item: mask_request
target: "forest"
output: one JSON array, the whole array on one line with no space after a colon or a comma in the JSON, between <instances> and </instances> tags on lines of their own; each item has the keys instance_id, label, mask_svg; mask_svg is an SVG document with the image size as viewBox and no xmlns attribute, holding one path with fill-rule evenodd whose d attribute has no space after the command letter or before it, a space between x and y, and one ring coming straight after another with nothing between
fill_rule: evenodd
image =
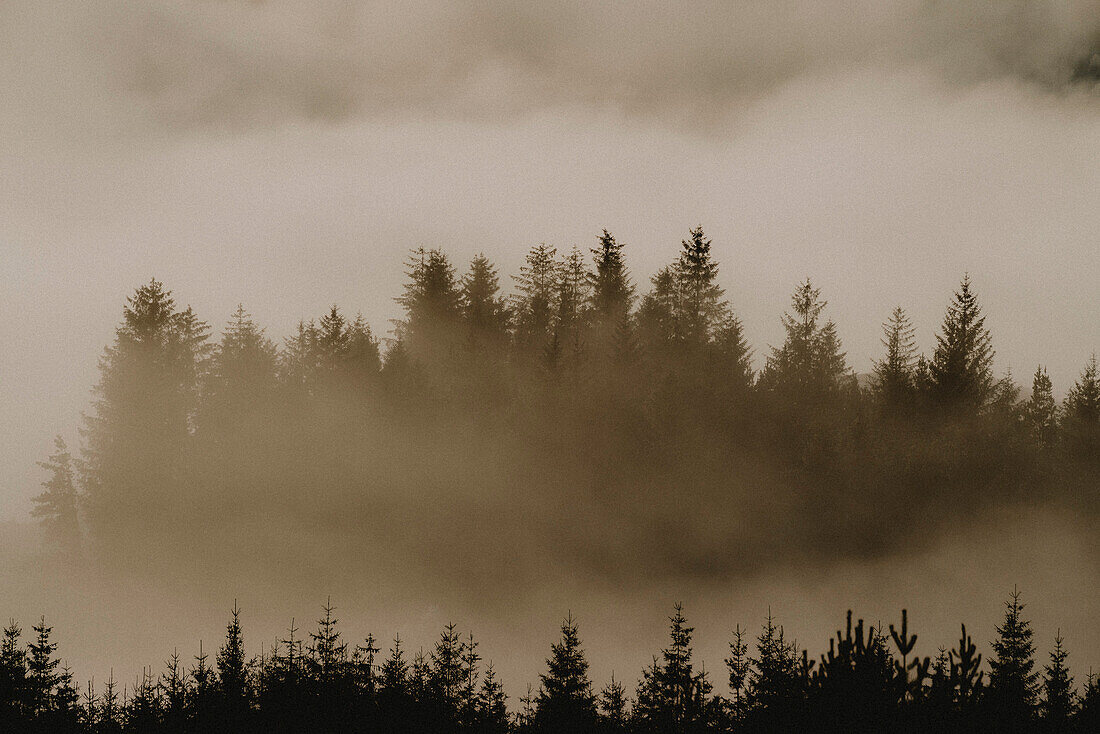
<instances>
[{"instance_id":1,"label":"forest","mask_svg":"<svg viewBox=\"0 0 1100 734\"><path fill-rule=\"evenodd\" d=\"M780 344L753 352L727 299L709 240L699 226L643 288L631 276L622 244L605 229L588 252L534 246L507 290L495 265L478 255L461 272L443 250L419 248L409 256L399 318L383 333L335 306L277 344L241 305L219 333L156 279L140 286L126 302L73 450L59 436L33 509L59 557L81 558L140 577L202 574L254 559L307 566L317 557L355 559L354 570L400 564L411 575L430 571L437 589L498 600L522 595L550 571L629 586L643 567L649 580L702 577L734 581L778 569L915 552L1001 508L1052 505L1091 519L1100 507L1100 373L1094 354L1060 401L1041 365L1025 387L995 370L993 338L968 275L950 295L930 354L919 353L915 329L902 306L883 316L882 353L862 374L849 364L822 292L808 279L794 286ZM730 648L728 695L714 693L716 673L693 667L690 628L678 607L670 620L670 644L637 681L617 681L594 691L575 620L567 617L539 685L512 704L473 640L448 627L431 650L410 656L397 639L387 655L371 637L356 645L341 638L330 606L314 633L294 629L255 659L246 658L237 610L213 661L202 651L192 664L173 652L166 670L121 686L114 680L79 687L59 666L44 620L25 649L14 621L4 635L0 692L9 726L50 731L360 730L365 731L712 731L863 730L926 731L1096 730L1096 685L1090 677L1079 696L1069 676L1061 640L1040 671L1019 596L1012 596L986 668L963 627L957 647L916 658L905 614L896 629L847 621L820 659L797 647L769 620L756 638L739 630Z\"/></svg>"},{"instance_id":2,"label":"forest","mask_svg":"<svg viewBox=\"0 0 1100 734\"><path fill-rule=\"evenodd\" d=\"M817 660L787 637L770 615L756 636L736 627L723 670L710 671L693 659L693 631L678 603L670 616L668 641L634 685L614 677L598 690L592 682L577 620L570 615L562 621L560 641L553 643L538 685L511 705L491 661L482 660L475 637L448 623L430 649L409 653L398 635L385 653L371 634L354 644L342 635L330 599L314 629L305 634L292 624L285 635L251 659L246 656L240 609L234 606L224 640L212 658L203 648L189 661L173 650L160 673L147 668L130 684L113 679L77 686L70 668L61 667L51 628L41 618L25 648L20 642L21 628L13 621L4 629L0 657L0 730L34 732L460 732L496 734L528 732L685 734L693 732L1094 732L1100 730L1100 685L1090 673L1080 693L1066 664L1068 653L1058 633L1046 664L1036 663L1032 629L1019 591L1008 599L987 666L963 624L957 644L923 657L914 652L917 641L903 609L899 626L877 627L849 617Z\"/></svg>"}]
</instances>

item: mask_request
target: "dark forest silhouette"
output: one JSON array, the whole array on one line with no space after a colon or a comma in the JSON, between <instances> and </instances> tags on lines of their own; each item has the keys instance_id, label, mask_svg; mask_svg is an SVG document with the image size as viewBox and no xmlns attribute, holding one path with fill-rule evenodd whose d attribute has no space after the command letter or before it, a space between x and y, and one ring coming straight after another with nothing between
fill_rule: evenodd
<instances>
[{"instance_id":1,"label":"dark forest silhouette","mask_svg":"<svg viewBox=\"0 0 1100 734\"><path fill-rule=\"evenodd\" d=\"M654 576L748 577L782 565L907 553L1000 507L1049 502L1092 517L1100 506L1100 375L1094 355L1060 405L1044 368L1037 368L1026 396L1010 376L993 373L993 342L969 276L950 298L931 354L919 354L912 325L901 306L886 316L882 354L866 378L852 372L821 293L808 278L793 291L782 343L768 348L760 371L722 288L708 238L696 227L642 295L628 272L622 245L605 230L590 253L533 247L507 296L493 263L478 255L461 277L442 250L417 249L408 260L401 317L384 339L334 306L277 346L240 306L220 336L155 279L137 289L104 356L76 456L58 438L35 509L63 557L86 558L133 574L172 574L182 552L194 569L258 555L275 558L320 536L334 552L376 559L381 548L429 568L443 559L462 571L452 584L518 595L549 565L625 583L640 564ZM54 730L201 730L212 722L228 730L318 728L337 721L372 731L690 731L822 729L1009 730L1043 721L1055 731L1096 725L1095 684L1075 699L1060 638L1044 673L1034 666L1031 634L1014 596L986 670L964 630L957 648L917 658L906 621L888 631L850 620L819 661L800 651L770 619L755 645L739 631L729 653L729 695L715 696L716 679L691 661L691 630L677 608L669 642L632 691L627 680L592 689L575 624L567 618L540 685L506 714L502 687L471 641L449 626L432 650L410 658L398 640L387 657L372 638L355 645L340 638L328 608L319 630L303 637L297 629L257 659L245 661L236 612L223 648L187 663L174 654L167 674L148 673L122 693L114 680L78 693L70 675L59 673L44 621L25 650L12 623L2 649L4 715Z\"/></svg>"},{"instance_id":2,"label":"dark forest silhouette","mask_svg":"<svg viewBox=\"0 0 1100 734\"><path fill-rule=\"evenodd\" d=\"M510 703L491 661L482 660L475 637L448 623L432 647L412 654L399 636L385 650L371 634L354 643L343 636L330 600L313 630L305 634L292 623L286 634L253 658L246 656L240 609L234 607L224 640L213 656L203 648L189 661L174 649L159 672L148 669L125 686L113 678L80 686L57 656L51 628L41 619L26 646L14 621L4 630L0 658L0 730L35 732L306 732L310 731L503 733L508 732L650 732L655 733L820 731L835 732L1094 732L1100 730L1100 686L1091 674L1080 691L1066 665L1067 651L1058 633L1046 665L1036 661L1033 634L1018 591L1008 599L987 666L963 624L957 645L920 657L904 609L899 626L877 627L849 617L818 659L789 639L770 615L753 641L737 626L723 670L708 670L692 657L693 631L678 603L669 619L669 641L639 677L633 693L615 676L600 690L591 681L577 622L570 614L562 623L560 640L552 645L537 687Z\"/></svg>"}]
</instances>

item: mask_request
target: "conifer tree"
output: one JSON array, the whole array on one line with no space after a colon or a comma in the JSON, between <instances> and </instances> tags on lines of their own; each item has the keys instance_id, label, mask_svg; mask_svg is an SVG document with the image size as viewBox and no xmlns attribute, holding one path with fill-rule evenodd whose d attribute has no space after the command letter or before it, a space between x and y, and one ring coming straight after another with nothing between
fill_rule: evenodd
<instances>
[{"instance_id":1,"label":"conifer tree","mask_svg":"<svg viewBox=\"0 0 1100 734\"><path fill-rule=\"evenodd\" d=\"M674 606L675 614L670 617L670 644L655 661L646 678L646 685L639 690L635 714L648 730L662 732L683 732L702 731L707 723L708 706L712 687L704 671L694 671L691 642L694 629L688 626L682 612L682 605L678 603Z\"/></svg>"},{"instance_id":2,"label":"conifer tree","mask_svg":"<svg viewBox=\"0 0 1100 734\"><path fill-rule=\"evenodd\" d=\"M405 285L403 295L395 299L405 310L406 314L401 326L401 336L411 356L421 362L436 365L436 360L453 358L458 341L456 328L460 317L461 296L454 268L445 253L438 249L426 250L422 247L413 251L406 264L408 280Z\"/></svg>"},{"instance_id":3,"label":"conifer tree","mask_svg":"<svg viewBox=\"0 0 1100 734\"><path fill-rule=\"evenodd\" d=\"M20 643L22 631L13 618L4 629L0 641L0 724L13 728L30 710L30 685L27 655Z\"/></svg>"},{"instance_id":4,"label":"conifer tree","mask_svg":"<svg viewBox=\"0 0 1100 734\"><path fill-rule=\"evenodd\" d=\"M464 646L454 623L448 623L441 632L440 637L431 651L431 664L428 678L432 693L437 696L443 707L444 715L452 720L458 713L461 693L466 676L463 667Z\"/></svg>"},{"instance_id":5,"label":"conifer tree","mask_svg":"<svg viewBox=\"0 0 1100 734\"><path fill-rule=\"evenodd\" d=\"M147 522L164 512L186 472L187 447L197 403L199 381L209 353L208 326L197 319L190 308L178 312L170 292L154 279L128 299L122 323L100 362L100 379L94 390L93 414L85 417L83 477L88 519L102 550L118 551L131 523Z\"/></svg>"},{"instance_id":6,"label":"conifer tree","mask_svg":"<svg viewBox=\"0 0 1100 734\"><path fill-rule=\"evenodd\" d=\"M98 702L96 721L96 734L116 734L122 731L123 721L123 707L112 670L104 687L104 691Z\"/></svg>"},{"instance_id":7,"label":"conifer tree","mask_svg":"<svg viewBox=\"0 0 1100 734\"><path fill-rule=\"evenodd\" d=\"M36 637L28 646L27 680L29 691L28 701L33 715L40 715L52 707L55 690L60 680L58 671L61 661L53 656L57 648L57 644L51 641L50 636L53 628L46 626L43 616L38 623L32 627Z\"/></svg>"},{"instance_id":8,"label":"conifer tree","mask_svg":"<svg viewBox=\"0 0 1100 734\"><path fill-rule=\"evenodd\" d=\"M1082 373L1068 393L1064 402L1063 413L1063 425L1069 449L1082 458L1092 458L1096 460L1100 455L1100 370L1095 353L1086 365Z\"/></svg>"},{"instance_id":9,"label":"conifer tree","mask_svg":"<svg viewBox=\"0 0 1100 734\"><path fill-rule=\"evenodd\" d=\"M820 292L808 279L797 288L792 296L792 309L782 317L787 337L781 347L773 348L759 383L763 389L789 396L797 402L815 399L835 394L848 383L849 373L833 321L821 322L821 315L828 302L821 300Z\"/></svg>"},{"instance_id":10,"label":"conifer tree","mask_svg":"<svg viewBox=\"0 0 1100 734\"><path fill-rule=\"evenodd\" d=\"M576 620L569 614L561 624L561 640L551 646L551 655L547 660L547 673L540 675L541 687L535 701L535 723L538 730L548 732L567 731L580 733L594 731L596 723L596 700L588 674L589 665L581 646Z\"/></svg>"},{"instance_id":11,"label":"conifer tree","mask_svg":"<svg viewBox=\"0 0 1100 734\"><path fill-rule=\"evenodd\" d=\"M528 254L518 276L514 276L517 293L513 298L513 311L515 315L515 334L518 347L528 355L540 355L552 338L560 272L556 249L541 243L532 249Z\"/></svg>"},{"instance_id":12,"label":"conifer tree","mask_svg":"<svg viewBox=\"0 0 1100 734\"><path fill-rule=\"evenodd\" d=\"M985 319L971 286L970 277L966 275L947 310L933 357L929 367L933 397L940 405L950 408L978 408L984 405L991 396L993 384L991 364L994 355L989 331L985 327Z\"/></svg>"},{"instance_id":13,"label":"conifer tree","mask_svg":"<svg viewBox=\"0 0 1100 734\"><path fill-rule=\"evenodd\" d=\"M994 713L1004 730L1026 730L1031 726L1035 711L1039 679L1039 672L1034 670L1034 647L1030 622L1023 617L1024 604L1020 601L1021 595L1015 588L1009 600L1005 604L1006 610L1003 622L996 627L998 637L991 643L994 655L990 660L989 694Z\"/></svg>"},{"instance_id":14,"label":"conifer tree","mask_svg":"<svg viewBox=\"0 0 1100 734\"><path fill-rule=\"evenodd\" d=\"M733 698L731 702L732 716L735 721L739 721L743 718L745 711L746 686L751 668L751 662L748 656L748 648L744 638L744 633L738 624L735 629L733 640L729 643L730 657L725 660L729 672L728 685Z\"/></svg>"},{"instance_id":15,"label":"conifer tree","mask_svg":"<svg viewBox=\"0 0 1100 734\"><path fill-rule=\"evenodd\" d=\"M484 254L479 254L471 260L468 271L462 279L460 307L462 316L472 348L476 351L502 348L507 340L510 314L506 301L500 295L499 277L496 269Z\"/></svg>"},{"instance_id":16,"label":"conifer tree","mask_svg":"<svg viewBox=\"0 0 1100 734\"><path fill-rule=\"evenodd\" d=\"M498 679L492 661L487 664L478 695L478 702L479 712L477 721L476 730L480 734L506 734L509 730L509 722L506 704L507 699L502 684Z\"/></svg>"},{"instance_id":17,"label":"conifer tree","mask_svg":"<svg viewBox=\"0 0 1100 734\"><path fill-rule=\"evenodd\" d=\"M634 295L634 287L627 269L623 254L624 244L616 241L611 233L604 229L598 239L598 245L591 250L595 269L590 275L591 287L591 306L596 322L612 326L619 323L630 311Z\"/></svg>"},{"instance_id":18,"label":"conifer tree","mask_svg":"<svg viewBox=\"0 0 1100 734\"><path fill-rule=\"evenodd\" d=\"M1051 381L1045 369L1041 366L1036 369L1033 379L1031 396L1024 409L1024 417L1033 440L1039 447L1047 447L1054 441L1058 417L1058 407L1053 397L1053 390Z\"/></svg>"},{"instance_id":19,"label":"conifer tree","mask_svg":"<svg viewBox=\"0 0 1100 734\"><path fill-rule=\"evenodd\" d=\"M706 238L700 226L690 231L689 239L681 242L682 248L674 268L674 272L679 284L681 315L677 322L679 328L678 339L689 350L696 349L710 342L715 330L729 314L728 303L723 299L724 289L717 283L718 265L710 254L711 241Z\"/></svg>"},{"instance_id":20,"label":"conifer tree","mask_svg":"<svg viewBox=\"0 0 1100 734\"><path fill-rule=\"evenodd\" d=\"M889 409L895 409L908 403L912 396L915 386L914 382L917 363L914 330L908 316L901 307L897 306L892 312L889 320L883 324L884 335L881 341L886 350L883 360L874 362L873 374L875 391L883 406Z\"/></svg>"},{"instance_id":21,"label":"conifer tree","mask_svg":"<svg viewBox=\"0 0 1100 734\"><path fill-rule=\"evenodd\" d=\"M46 462L38 462L39 466L51 473L50 477L42 483L44 491L32 499L34 506L31 512L32 516L40 518L47 530L64 550L71 553L80 550L80 531L78 517L78 496L72 458L65 443L61 437L57 435L54 442L55 449Z\"/></svg>"},{"instance_id":22,"label":"conifer tree","mask_svg":"<svg viewBox=\"0 0 1100 734\"><path fill-rule=\"evenodd\" d=\"M164 694L164 704L163 713L166 724L171 728L178 730L182 728L186 720L189 695L188 685L178 650L174 650L165 664L166 669L161 675L159 685Z\"/></svg>"},{"instance_id":23,"label":"conifer tree","mask_svg":"<svg viewBox=\"0 0 1100 734\"><path fill-rule=\"evenodd\" d=\"M1044 724L1049 732L1064 732L1069 730L1070 721L1075 712L1075 698L1073 678L1066 664L1068 654L1063 645L1064 641L1059 630L1055 637L1055 646L1050 655L1050 663L1044 667L1043 684L1043 696L1040 708Z\"/></svg>"},{"instance_id":24,"label":"conifer tree","mask_svg":"<svg viewBox=\"0 0 1100 734\"><path fill-rule=\"evenodd\" d=\"M240 722L249 707L249 691L248 670L244 647L243 633L240 621L240 609L235 601L231 619L227 625L225 640L216 655L218 693L222 700L225 714L231 722Z\"/></svg>"},{"instance_id":25,"label":"conifer tree","mask_svg":"<svg viewBox=\"0 0 1100 734\"><path fill-rule=\"evenodd\" d=\"M615 679L613 672L610 681L600 693L598 705L602 730L606 732L625 732L629 722L628 707L625 689L621 682Z\"/></svg>"},{"instance_id":26,"label":"conifer tree","mask_svg":"<svg viewBox=\"0 0 1100 734\"><path fill-rule=\"evenodd\" d=\"M777 625L769 610L767 620L757 640L756 656L751 658L752 668L749 678L747 705L749 711L757 721L780 723L799 696L799 677L794 645L786 640L783 628Z\"/></svg>"},{"instance_id":27,"label":"conifer tree","mask_svg":"<svg viewBox=\"0 0 1100 734\"><path fill-rule=\"evenodd\" d=\"M580 250L574 246L569 253L559 265L559 278L556 301L556 315L554 321L554 334L561 342L563 351L574 365L580 357L587 341L589 329L589 306L590 275Z\"/></svg>"},{"instance_id":28,"label":"conifer tree","mask_svg":"<svg viewBox=\"0 0 1100 734\"><path fill-rule=\"evenodd\" d=\"M213 351L207 384L205 403L219 408L218 420L223 421L236 415L249 412L258 403L269 397L274 387L277 356L275 345L264 335L264 330L257 325L242 305L238 305L224 331L220 342Z\"/></svg>"}]
</instances>

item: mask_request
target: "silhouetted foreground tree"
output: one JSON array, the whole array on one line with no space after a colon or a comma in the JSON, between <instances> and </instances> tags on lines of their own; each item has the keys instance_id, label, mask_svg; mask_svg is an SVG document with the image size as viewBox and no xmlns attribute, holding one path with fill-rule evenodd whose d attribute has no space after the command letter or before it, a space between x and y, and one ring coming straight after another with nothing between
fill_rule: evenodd
<instances>
[{"instance_id":1,"label":"silhouetted foreground tree","mask_svg":"<svg viewBox=\"0 0 1100 734\"><path fill-rule=\"evenodd\" d=\"M643 672L632 699L614 675L599 696L594 692L576 621L570 614L561 625L561 640L553 644L537 692L528 693L512 713L492 663L481 667L477 641L448 624L429 653L407 661L401 639L395 639L384 661L372 636L352 649L342 636L330 602L305 646L293 623L287 637L254 658L246 658L240 609L235 606L213 668L202 650L186 673L174 651L159 678L148 668L121 693L113 675L99 692L91 681L80 695L68 670L60 666L50 628L41 620L26 647L14 621L5 629L0 647L0 731L23 732L437 732L503 734L508 732L681 734L718 732L994 732L1015 731L1096 732L1099 691L1091 675L1082 691L1075 690L1060 631L1040 687L1033 666L1030 629L1019 594L1014 591L995 639L987 677L976 647L963 628L957 648L920 658L903 609L900 628L880 629L849 617L817 661L787 637L770 613L751 651L739 626L731 645L729 695L715 694L705 667L693 659L692 632L679 603L670 618L669 643Z\"/></svg>"}]
</instances>

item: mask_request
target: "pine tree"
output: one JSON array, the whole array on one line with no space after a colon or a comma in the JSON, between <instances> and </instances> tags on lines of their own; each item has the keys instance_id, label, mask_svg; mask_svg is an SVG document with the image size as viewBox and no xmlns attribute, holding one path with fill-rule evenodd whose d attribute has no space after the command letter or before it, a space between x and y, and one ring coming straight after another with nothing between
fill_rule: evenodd
<instances>
[{"instance_id":1,"label":"pine tree","mask_svg":"<svg viewBox=\"0 0 1100 734\"><path fill-rule=\"evenodd\" d=\"M51 473L50 477L42 483L44 491L32 499L34 506L31 512L32 516L40 518L43 524L62 549L70 553L78 552L81 544L78 516L78 496L72 458L65 443L61 437L57 435L54 442L55 450L45 462L38 462L39 466Z\"/></svg>"},{"instance_id":2,"label":"pine tree","mask_svg":"<svg viewBox=\"0 0 1100 734\"><path fill-rule=\"evenodd\" d=\"M588 307L590 284L590 275L579 248L573 247L570 252L559 265L559 279L557 288L556 311L553 328L555 336L561 341L563 350L571 364L576 363L585 347L589 331L589 318Z\"/></svg>"},{"instance_id":3,"label":"pine tree","mask_svg":"<svg viewBox=\"0 0 1100 734\"><path fill-rule=\"evenodd\" d=\"M689 240L681 241L682 248L673 271L679 283L681 317L676 321L679 328L678 341L689 350L699 349L710 342L716 329L729 315L728 303L723 299L724 289L717 283L718 263L713 260L710 250L711 244L700 226L690 231Z\"/></svg>"},{"instance_id":4,"label":"pine tree","mask_svg":"<svg viewBox=\"0 0 1100 734\"><path fill-rule=\"evenodd\" d=\"M1097 459L1100 455L1100 370L1094 353L1078 379L1068 393L1063 405L1063 426L1068 446L1078 457Z\"/></svg>"},{"instance_id":5,"label":"pine tree","mask_svg":"<svg viewBox=\"0 0 1100 734\"><path fill-rule=\"evenodd\" d=\"M222 700L225 714L231 722L239 722L247 712L249 705L249 686L247 660L245 654L242 628L240 622L240 610L235 601L231 619L227 625L226 638L216 655L218 692Z\"/></svg>"},{"instance_id":6,"label":"pine tree","mask_svg":"<svg viewBox=\"0 0 1100 734\"><path fill-rule=\"evenodd\" d=\"M975 295L972 291L970 277L966 275L947 310L932 360L929 366L933 396L940 405L950 408L977 408L983 406L991 396L993 381L991 365L994 354L989 331L985 327L985 320Z\"/></svg>"},{"instance_id":7,"label":"pine tree","mask_svg":"<svg viewBox=\"0 0 1100 734\"><path fill-rule=\"evenodd\" d=\"M596 723L596 700L588 674L589 665L581 646L576 620L569 614L561 625L561 640L551 646L551 655L547 660L548 673L540 675L541 687L535 702L535 724L540 731L555 732L561 731L580 732L594 731Z\"/></svg>"},{"instance_id":8,"label":"pine tree","mask_svg":"<svg viewBox=\"0 0 1100 734\"><path fill-rule=\"evenodd\" d=\"M453 622L445 626L431 653L431 664L429 676L431 690L437 696L443 707L444 714L451 721L457 716L461 694L465 678L463 667L464 646Z\"/></svg>"},{"instance_id":9,"label":"pine tree","mask_svg":"<svg viewBox=\"0 0 1100 734\"><path fill-rule=\"evenodd\" d=\"M908 317L904 310L899 305L893 311L889 320L883 324L884 335L881 341L886 350L885 358L874 363L873 373L875 393L883 406L889 410L895 410L908 404L914 392L914 374L917 364L914 330Z\"/></svg>"},{"instance_id":10,"label":"pine tree","mask_svg":"<svg viewBox=\"0 0 1100 734\"><path fill-rule=\"evenodd\" d=\"M472 730L477 723L479 710L479 694L478 689L480 656L477 652L478 645L471 631L464 644L461 659L462 664L463 680L459 696L459 721L467 730Z\"/></svg>"},{"instance_id":11,"label":"pine tree","mask_svg":"<svg viewBox=\"0 0 1100 734\"><path fill-rule=\"evenodd\" d=\"M706 725L712 687L704 671L694 671L691 642L694 629L688 626L682 612L682 605L678 603L674 606L675 614L670 618L670 644L655 661L647 676L646 685L639 691L635 713L648 730L662 732L683 732L702 731Z\"/></svg>"},{"instance_id":12,"label":"pine tree","mask_svg":"<svg viewBox=\"0 0 1100 734\"><path fill-rule=\"evenodd\" d=\"M798 668L794 645L785 639L783 628L776 625L770 611L758 639L756 656L751 658L752 670L749 677L748 694L746 702L749 713L758 721L777 723L784 721L794 703L800 697Z\"/></svg>"},{"instance_id":13,"label":"pine tree","mask_svg":"<svg viewBox=\"0 0 1100 734\"><path fill-rule=\"evenodd\" d=\"M1055 646L1050 655L1050 664L1044 666L1043 686L1043 698L1040 707L1044 723L1048 731L1057 732L1064 732L1069 730L1070 721L1075 713L1074 688L1073 678L1066 664L1068 654L1063 645L1064 641L1059 630L1055 637Z\"/></svg>"},{"instance_id":14,"label":"pine tree","mask_svg":"<svg viewBox=\"0 0 1100 734\"><path fill-rule=\"evenodd\" d=\"M461 281L461 292L460 309L473 351L495 350L503 347L507 339L510 314L507 304L500 294L499 276L496 269L484 254L479 254L471 260L468 271Z\"/></svg>"},{"instance_id":15,"label":"pine tree","mask_svg":"<svg viewBox=\"0 0 1100 734\"><path fill-rule=\"evenodd\" d=\"M61 661L53 656L58 646L49 639L53 628L46 626L43 616L38 623L32 627L36 637L28 646L28 672L27 681L29 688L28 700L34 716L40 715L52 707L55 689L60 681L58 670Z\"/></svg>"},{"instance_id":16,"label":"pine tree","mask_svg":"<svg viewBox=\"0 0 1100 734\"><path fill-rule=\"evenodd\" d=\"M797 402L801 402L835 394L849 383L850 374L833 321L821 322L821 315L828 302L820 299L820 292L808 279L795 290L792 299L792 310L784 314L783 323L786 333L784 344L778 348L773 348L759 383L763 389L788 396Z\"/></svg>"},{"instance_id":17,"label":"pine tree","mask_svg":"<svg viewBox=\"0 0 1100 734\"><path fill-rule=\"evenodd\" d=\"M99 700L96 721L96 734L115 734L122 731L123 719L123 707L114 677L112 668L103 693Z\"/></svg>"},{"instance_id":18,"label":"pine tree","mask_svg":"<svg viewBox=\"0 0 1100 734\"><path fill-rule=\"evenodd\" d=\"M1036 370L1033 380L1031 396L1024 409L1024 418L1033 440L1040 448L1050 446L1055 438L1058 416L1058 407L1053 397L1053 390L1051 381L1045 369L1041 366Z\"/></svg>"},{"instance_id":19,"label":"pine tree","mask_svg":"<svg viewBox=\"0 0 1100 734\"><path fill-rule=\"evenodd\" d=\"M598 246L590 250L593 256L595 269L589 276L592 288L590 300L596 324L613 328L629 314L634 296L634 287L627 269L623 253L624 244L617 241L605 228L598 238Z\"/></svg>"},{"instance_id":20,"label":"pine tree","mask_svg":"<svg viewBox=\"0 0 1100 734\"><path fill-rule=\"evenodd\" d=\"M133 527L149 524L159 528L187 474L188 446L197 405L199 384L210 350L207 341L208 326L197 319L190 308L178 312L170 292L154 279L129 298L113 342L100 361L100 379L94 390L94 414L86 416L83 470L87 516L99 548L109 553L122 551Z\"/></svg>"},{"instance_id":21,"label":"pine tree","mask_svg":"<svg viewBox=\"0 0 1100 734\"><path fill-rule=\"evenodd\" d=\"M405 310L406 314L401 326L401 337L414 360L434 366L444 364L454 356L458 342L458 325L460 317L461 295L454 268L445 254L439 249L426 250L422 247L413 251L406 265L406 282L403 295L395 299Z\"/></svg>"},{"instance_id":22,"label":"pine tree","mask_svg":"<svg viewBox=\"0 0 1100 734\"><path fill-rule=\"evenodd\" d=\"M0 641L0 724L12 728L28 714L31 707L30 697L31 683L29 676L27 654L20 644L22 629L12 619L4 629Z\"/></svg>"},{"instance_id":23,"label":"pine tree","mask_svg":"<svg viewBox=\"0 0 1100 734\"><path fill-rule=\"evenodd\" d=\"M333 614L335 610L329 598L323 608L324 616L317 621L318 629L310 634L311 643L308 649L311 662L316 671L316 676L323 690L336 687L347 672L348 656L347 642L343 641L337 626L338 621Z\"/></svg>"},{"instance_id":24,"label":"pine tree","mask_svg":"<svg viewBox=\"0 0 1100 734\"><path fill-rule=\"evenodd\" d=\"M1023 617L1024 604L1020 601L1021 593L1015 588L1010 599L1005 604L1006 610L1004 620L996 629L999 637L991 643L994 655L990 660L989 695L997 719L1005 730L1026 730L1031 726L1035 712L1039 675L1034 669L1034 647L1030 622Z\"/></svg>"},{"instance_id":25,"label":"pine tree","mask_svg":"<svg viewBox=\"0 0 1100 734\"><path fill-rule=\"evenodd\" d=\"M242 305L238 305L224 331L220 342L213 351L206 390L205 404L216 408L218 422L252 412L256 405L265 401L274 390L277 358L275 346L264 334L264 330L257 325Z\"/></svg>"},{"instance_id":26,"label":"pine tree","mask_svg":"<svg viewBox=\"0 0 1100 734\"><path fill-rule=\"evenodd\" d=\"M625 732L629 721L629 717L627 709L628 704L625 690L621 682L615 679L613 672L610 681L599 694L599 713L603 732Z\"/></svg>"},{"instance_id":27,"label":"pine tree","mask_svg":"<svg viewBox=\"0 0 1100 734\"><path fill-rule=\"evenodd\" d=\"M555 248L540 243L529 252L518 276L514 276L518 293L513 297L513 311L515 315L515 335L518 347L529 355L540 355L553 336L554 316L556 312L560 266Z\"/></svg>"},{"instance_id":28,"label":"pine tree","mask_svg":"<svg viewBox=\"0 0 1100 734\"><path fill-rule=\"evenodd\" d=\"M498 679L493 665L491 661L487 664L478 696L478 715L476 731L480 734L506 734L509 730L509 723L506 702L507 698L504 692L503 686Z\"/></svg>"},{"instance_id":29,"label":"pine tree","mask_svg":"<svg viewBox=\"0 0 1100 734\"><path fill-rule=\"evenodd\" d=\"M739 721L744 717L745 709L746 687L751 666L751 662L748 656L748 648L744 638L744 633L738 624L735 629L733 640L729 643L730 657L724 661L729 671L728 685L733 698L731 704L733 721Z\"/></svg>"},{"instance_id":30,"label":"pine tree","mask_svg":"<svg viewBox=\"0 0 1100 734\"><path fill-rule=\"evenodd\" d=\"M165 722L170 729L181 729L186 721L188 710L188 701L190 693L178 650L174 649L172 654L166 662L166 668L161 676L159 684L164 694L164 706L163 713Z\"/></svg>"}]
</instances>

